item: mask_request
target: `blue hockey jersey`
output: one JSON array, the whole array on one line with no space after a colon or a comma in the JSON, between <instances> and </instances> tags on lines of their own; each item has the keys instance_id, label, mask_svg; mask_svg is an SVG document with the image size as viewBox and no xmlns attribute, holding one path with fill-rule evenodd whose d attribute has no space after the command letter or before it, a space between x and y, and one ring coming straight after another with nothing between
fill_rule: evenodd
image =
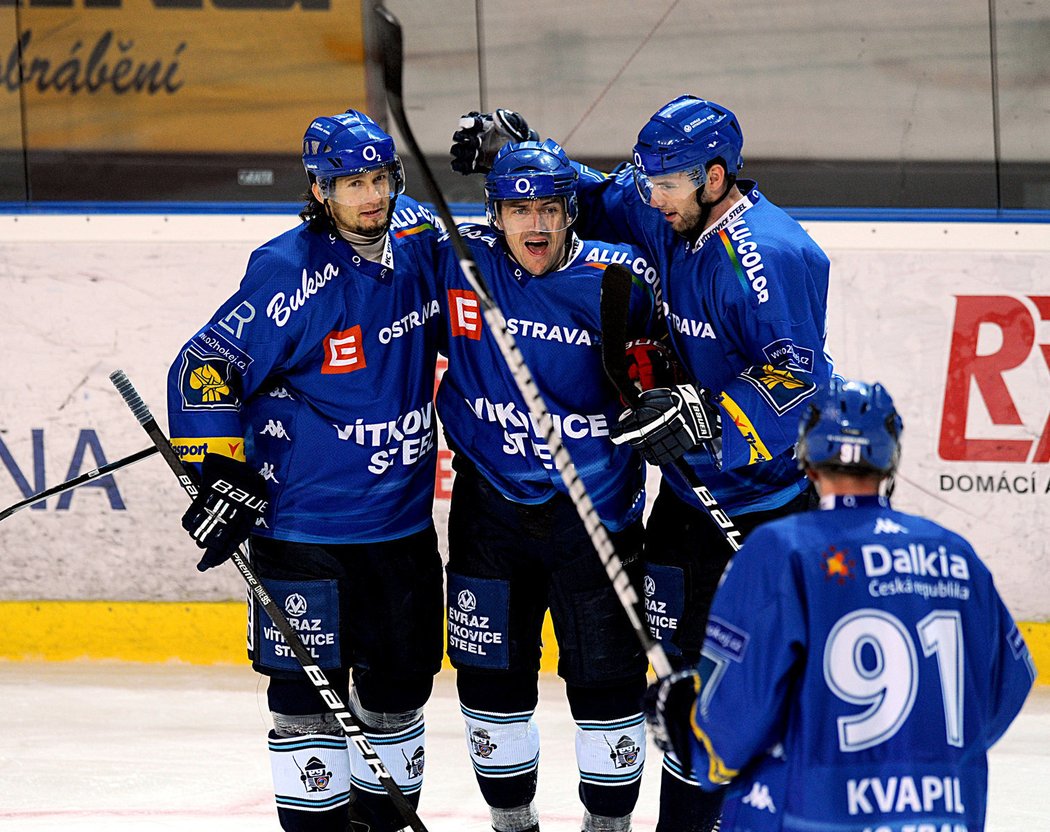
<instances>
[{"instance_id":1,"label":"blue hockey jersey","mask_svg":"<svg viewBox=\"0 0 1050 832\"><path fill-rule=\"evenodd\" d=\"M604 373L601 357L600 294L603 271L610 262L624 265L634 274L629 311L629 337L648 336L659 321L656 272L638 251L626 245L584 242L572 235L570 256L564 267L538 277L531 275L508 255L498 234L487 226L465 224L460 227L516 342L602 521L615 532L636 519L644 507L643 463L631 448L612 444L607 433L624 407ZM541 433L536 428L496 342L484 323L476 293L471 289L455 257L447 253L439 270L442 304L446 305L448 366L438 390L437 403L442 423L456 452L464 454L503 495L514 502L540 504L565 488Z\"/></svg>"},{"instance_id":2,"label":"blue hockey jersey","mask_svg":"<svg viewBox=\"0 0 1050 832\"><path fill-rule=\"evenodd\" d=\"M184 462L199 463L207 451L246 460L266 478L270 492L269 507L256 533L283 540L325 543L374 542L402 537L424 528L431 522L436 459L433 387L441 315L432 275L439 232L429 210L403 195L396 204L381 264L367 261L336 233L314 233L304 224L281 235L254 251L239 289L185 345L168 373L168 412L172 441Z\"/></svg>"},{"instance_id":3,"label":"blue hockey jersey","mask_svg":"<svg viewBox=\"0 0 1050 832\"><path fill-rule=\"evenodd\" d=\"M1022 706L1036 673L1022 636L994 586L991 574L964 538L926 519L892 510L886 497L825 497L822 510L795 515L758 527L735 557L714 599L701 664L702 688L694 714L694 769L706 789L732 781L723 812L723 832L907 832L979 832L983 829L987 792L987 749L998 740Z\"/></svg>"},{"instance_id":4,"label":"blue hockey jersey","mask_svg":"<svg viewBox=\"0 0 1050 832\"><path fill-rule=\"evenodd\" d=\"M672 344L691 381L711 391L722 412L722 443L706 443L683 458L730 514L773 509L785 504L807 487L792 455L803 402L830 378L831 362L825 351L829 259L800 226L745 179L737 183L744 196L693 244L678 235L657 211L644 203L636 189L630 164L612 178L579 165L580 234L636 244L650 256L660 275L668 329ZM667 467L662 474L683 502L697 502L686 481L674 467Z\"/></svg>"}]
</instances>

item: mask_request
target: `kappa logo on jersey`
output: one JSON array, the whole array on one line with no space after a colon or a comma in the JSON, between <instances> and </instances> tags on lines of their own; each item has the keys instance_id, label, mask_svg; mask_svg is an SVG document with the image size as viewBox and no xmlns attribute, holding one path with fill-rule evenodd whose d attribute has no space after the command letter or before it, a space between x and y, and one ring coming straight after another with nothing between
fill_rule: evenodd
<instances>
[{"instance_id":1,"label":"kappa logo on jersey","mask_svg":"<svg viewBox=\"0 0 1050 832\"><path fill-rule=\"evenodd\" d=\"M352 372L366 367L366 360L363 348L363 338L361 326L357 325L345 330L329 332L324 341L325 359L321 369L322 374L340 374Z\"/></svg>"},{"instance_id":2,"label":"kappa logo on jersey","mask_svg":"<svg viewBox=\"0 0 1050 832\"><path fill-rule=\"evenodd\" d=\"M263 463L263 464L258 473L263 477L264 481L271 481L276 484L280 484L280 482L276 477L274 473L275 464L269 463Z\"/></svg>"},{"instance_id":3,"label":"kappa logo on jersey","mask_svg":"<svg viewBox=\"0 0 1050 832\"><path fill-rule=\"evenodd\" d=\"M271 436L277 439L284 439L290 442L291 438L288 434L280 420L274 420L270 419L260 432L259 430L260 435L266 435Z\"/></svg>"},{"instance_id":4,"label":"kappa logo on jersey","mask_svg":"<svg viewBox=\"0 0 1050 832\"><path fill-rule=\"evenodd\" d=\"M845 584L848 579L855 579L856 575L855 570L856 560L848 557L848 550L839 550L830 545L827 551L823 556L822 567L827 580L836 580L841 585Z\"/></svg>"},{"instance_id":5,"label":"kappa logo on jersey","mask_svg":"<svg viewBox=\"0 0 1050 832\"><path fill-rule=\"evenodd\" d=\"M876 519L875 526L873 530L873 534L904 534L908 533L908 529L897 523L893 520L889 518L880 517Z\"/></svg>"},{"instance_id":6,"label":"kappa logo on jersey","mask_svg":"<svg viewBox=\"0 0 1050 832\"><path fill-rule=\"evenodd\" d=\"M614 764L615 768L627 768L636 765L639 759L639 747L632 738L626 735L622 735L614 747L609 741L603 734L603 738L611 751L609 755Z\"/></svg>"},{"instance_id":7,"label":"kappa logo on jersey","mask_svg":"<svg viewBox=\"0 0 1050 832\"><path fill-rule=\"evenodd\" d=\"M237 410L240 405L240 400L231 387L232 364L228 359L213 355L204 355L191 348L183 351L183 361L180 369L179 384L183 410Z\"/></svg>"},{"instance_id":8,"label":"kappa logo on jersey","mask_svg":"<svg viewBox=\"0 0 1050 832\"><path fill-rule=\"evenodd\" d=\"M816 392L816 385L811 379L798 377L788 370L776 368L769 364L760 366L752 366L738 376L753 386L779 415L783 415Z\"/></svg>"},{"instance_id":9,"label":"kappa logo on jersey","mask_svg":"<svg viewBox=\"0 0 1050 832\"><path fill-rule=\"evenodd\" d=\"M742 803L752 806L755 810L768 811L774 814L776 813L776 808L774 802L771 797L767 786L756 781L752 786L751 791L742 799Z\"/></svg>"},{"instance_id":10,"label":"kappa logo on jersey","mask_svg":"<svg viewBox=\"0 0 1050 832\"><path fill-rule=\"evenodd\" d=\"M293 755L293 760L302 773L300 778L307 792L319 792L327 790L331 782L332 772L326 768L325 764L316 757L311 757L304 766L299 766Z\"/></svg>"},{"instance_id":11,"label":"kappa logo on jersey","mask_svg":"<svg viewBox=\"0 0 1050 832\"><path fill-rule=\"evenodd\" d=\"M481 728L475 728L470 733L469 737L472 753L476 756L486 759L490 758L492 754L499 746L492 742L489 732Z\"/></svg>"},{"instance_id":12,"label":"kappa logo on jersey","mask_svg":"<svg viewBox=\"0 0 1050 832\"><path fill-rule=\"evenodd\" d=\"M482 319L479 300L477 294L470 290L449 289L448 294L448 302L450 313L450 329L452 337L465 336L473 340L480 340L482 333Z\"/></svg>"}]
</instances>

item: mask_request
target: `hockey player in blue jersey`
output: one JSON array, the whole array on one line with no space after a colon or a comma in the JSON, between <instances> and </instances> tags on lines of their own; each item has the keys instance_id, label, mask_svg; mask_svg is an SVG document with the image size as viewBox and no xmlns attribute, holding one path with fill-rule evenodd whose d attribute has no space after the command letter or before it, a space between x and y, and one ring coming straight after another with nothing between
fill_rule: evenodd
<instances>
[{"instance_id":1,"label":"hockey player in blue jersey","mask_svg":"<svg viewBox=\"0 0 1050 832\"><path fill-rule=\"evenodd\" d=\"M540 746L534 716L544 614L549 607L559 647L559 667L574 720L584 831L627 832L638 793L646 749L641 701L647 662L540 432L536 428L456 258L448 254L438 276L447 310L448 365L437 395L438 410L455 457L449 526L448 597L448 652L455 669L470 756L496 832L526 832L540 829L535 798ZM570 229L576 214L576 173L558 144L548 141L508 144L499 152L486 179L488 225L460 226L564 442L629 575L640 580L644 487L642 461L630 447L613 445L607 433L623 406L602 371L599 304L604 270L611 262L623 265L634 277L629 304L630 335L644 339L659 323L656 274L633 247L582 241Z\"/></svg>"},{"instance_id":2,"label":"hockey player in blue jersey","mask_svg":"<svg viewBox=\"0 0 1050 832\"><path fill-rule=\"evenodd\" d=\"M304 135L303 160L311 185L301 224L254 251L239 289L184 346L169 373L168 410L173 444L187 463L201 463L202 489L182 522L202 549L201 570L218 565L251 533L251 559L271 595L286 611L406 796L418 803L424 756L423 712L442 653L442 567L431 516L436 460L432 394L441 315L432 276L439 233L428 210L404 195L404 173L392 140L367 115L352 111L312 121ZM263 610L252 606L248 647L255 670L269 677L267 696L275 727L268 735L278 813L283 829L346 832L349 811L375 832L404 826L375 776L347 740ZM227 483L250 496L249 506L232 504Z\"/></svg>"},{"instance_id":3,"label":"hockey player in blue jersey","mask_svg":"<svg viewBox=\"0 0 1050 832\"><path fill-rule=\"evenodd\" d=\"M660 274L670 342L685 373L685 382L644 392L638 406L613 426L614 440L633 443L650 463L661 466L662 484L646 525L645 554L650 606L666 611L668 625L654 632L677 667L688 666L698 661L710 599L733 549L701 505L692 485L705 485L744 537L754 527L773 518L811 507L815 497L792 457L798 413L832 369L824 348L830 260L798 224L758 190L755 182L736 178L742 166L743 132L734 114L723 106L691 96L679 96L657 111L639 133L632 160L610 177L580 165L578 234L634 244L646 252ZM717 797L708 797L669 755L663 759L659 832L707 832L717 816ZM464 118L453 140L454 169L466 173L483 168L484 156L470 151L487 148L504 123L528 130L523 118ZM678 468L689 468L692 482Z\"/></svg>"},{"instance_id":4,"label":"hockey player in blue jersey","mask_svg":"<svg viewBox=\"0 0 1050 832\"><path fill-rule=\"evenodd\" d=\"M982 832L988 791L986 754L1019 712L1036 675L1029 652L987 569L965 539L927 519L892 509L888 495L900 453L901 421L885 388L836 378L813 399L799 428L798 459L819 492L821 510L783 518L756 529L733 561L713 601L700 670L681 671L655 687L651 717L655 735L694 771L704 789L726 789L722 832Z\"/></svg>"}]
</instances>

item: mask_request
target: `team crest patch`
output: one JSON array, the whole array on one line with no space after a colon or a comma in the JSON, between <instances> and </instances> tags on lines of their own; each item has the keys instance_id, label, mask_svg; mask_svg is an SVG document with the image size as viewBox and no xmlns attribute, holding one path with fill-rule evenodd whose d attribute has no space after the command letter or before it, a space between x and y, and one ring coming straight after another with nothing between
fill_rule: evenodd
<instances>
[{"instance_id":1,"label":"team crest patch","mask_svg":"<svg viewBox=\"0 0 1050 832\"><path fill-rule=\"evenodd\" d=\"M615 768L627 768L636 765L639 759L640 749L636 742L630 737L626 735L622 735L614 746L605 738L606 743L609 747L610 751L610 759L613 761Z\"/></svg>"},{"instance_id":2,"label":"team crest patch","mask_svg":"<svg viewBox=\"0 0 1050 832\"><path fill-rule=\"evenodd\" d=\"M183 359L179 377L179 385L183 410L237 410L240 406L240 400L231 383L232 365L230 361L218 355L204 355L192 349L186 349L183 353Z\"/></svg>"},{"instance_id":3,"label":"team crest patch","mask_svg":"<svg viewBox=\"0 0 1050 832\"><path fill-rule=\"evenodd\" d=\"M486 759L490 758L492 754L499 746L492 742L489 732L481 728L476 728L471 731L469 736L471 748L474 755Z\"/></svg>"},{"instance_id":4,"label":"team crest patch","mask_svg":"<svg viewBox=\"0 0 1050 832\"><path fill-rule=\"evenodd\" d=\"M778 369L768 363L759 367L752 365L739 376L752 385L769 404L778 415L783 415L810 396L816 391L816 385L810 378L801 378L788 369Z\"/></svg>"},{"instance_id":5,"label":"team crest patch","mask_svg":"<svg viewBox=\"0 0 1050 832\"><path fill-rule=\"evenodd\" d=\"M423 746L418 746L415 750L411 758L409 758L402 749L402 755L405 759L405 768L409 779L422 777L425 763L425 754Z\"/></svg>"},{"instance_id":6,"label":"team crest patch","mask_svg":"<svg viewBox=\"0 0 1050 832\"><path fill-rule=\"evenodd\" d=\"M307 792L319 792L327 790L331 782L332 772L327 769L323 762L316 757L311 757L304 766L300 767L301 774L300 778Z\"/></svg>"}]
</instances>

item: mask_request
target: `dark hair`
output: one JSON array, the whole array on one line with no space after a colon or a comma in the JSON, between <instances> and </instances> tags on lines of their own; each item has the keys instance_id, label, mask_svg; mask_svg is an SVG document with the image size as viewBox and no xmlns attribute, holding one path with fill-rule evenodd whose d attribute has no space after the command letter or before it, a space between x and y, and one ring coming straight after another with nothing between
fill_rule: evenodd
<instances>
[{"instance_id":1,"label":"dark hair","mask_svg":"<svg viewBox=\"0 0 1050 832\"><path fill-rule=\"evenodd\" d=\"M323 203L317 200L313 193L312 188L308 188L302 195L305 204L299 213L300 219L308 224L309 230L316 232L324 232L331 229L331 220Z\"/></svg>"}]
</instances>

